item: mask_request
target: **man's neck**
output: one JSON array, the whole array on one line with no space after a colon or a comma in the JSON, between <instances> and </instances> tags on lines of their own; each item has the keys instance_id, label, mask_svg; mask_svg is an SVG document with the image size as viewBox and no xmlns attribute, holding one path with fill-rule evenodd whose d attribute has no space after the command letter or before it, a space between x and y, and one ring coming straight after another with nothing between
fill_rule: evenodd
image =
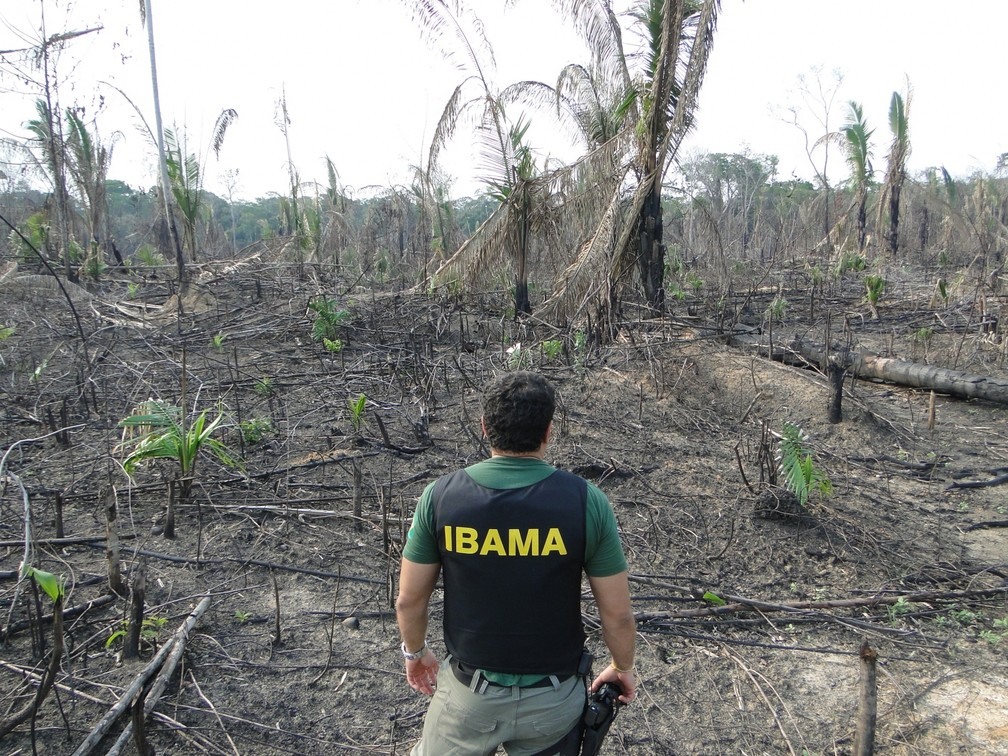
<instances>
[{"instance_id":1,"label":"man's neck","mask_svg":"<svg viewBox=\"0 0 1008 756\"><path fill-rule=\"evenodd\" d=\"M539 449L528 452L518 452L504 451L491 448L491 457L520 458L531 458L543 460L545 456L545 444L542 444Z\"/></svg>"}]
</instances>

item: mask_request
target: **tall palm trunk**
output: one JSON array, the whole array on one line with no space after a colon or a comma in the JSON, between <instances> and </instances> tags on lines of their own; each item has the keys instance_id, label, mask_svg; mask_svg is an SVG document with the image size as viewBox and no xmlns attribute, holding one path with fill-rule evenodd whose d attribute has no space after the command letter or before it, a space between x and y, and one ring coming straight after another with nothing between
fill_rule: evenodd
<instances>
[{"instance_id":1,"label":"tall palm trunk","mask_svg":"<svg viewBox=\"0 0 1008 756\"><path fill-rule=\"evenodd\" d=\"M908 86L906 101L898 92L893 92L890 105L889 120L892 142L888 157L888 165L879 208L879 218L881 226L883 211L887 211L889 224L885 237L887 251L894 256L898 248L898 240L901 190L906 178L906 163L911 150L908 121L908 114L912 93Z\"/></svg>"},{"instance_id":2,"label":"tall palm trunk","mask_svg":"<svg viewBox=\"0 0 1008 756\"><path fill-rule=\"evenodd\" d=\"M43 70L46 106L48 149L50 155L54 189L56 197L55 205L64 265L64 272L67 279L73 281L76 277L71 265L70 252L70 224L69 195L66 184L65 159L63 133L58 110L53 102L55 85L51 71L50 46L46 35L45 4L41 4L42 33L43 39L42 48Z\"/></svg>"},{"instance_id":3,"label":"tall palm trunk","mask_svg":"<svg viewBox=\"0 0 1008 756\"><path fill-rule=\"evenodd\" d=\"M154 29L152 14L152 0L141 0L141 12L147 26L156 135L159 159L160 188L163 202L166 220L175 250L178 276L180 289L184 289L186 285L185 265L182 247L172 212L171 187L169 178L159 95L155 50Z\"/></svg>"}]
</instances>

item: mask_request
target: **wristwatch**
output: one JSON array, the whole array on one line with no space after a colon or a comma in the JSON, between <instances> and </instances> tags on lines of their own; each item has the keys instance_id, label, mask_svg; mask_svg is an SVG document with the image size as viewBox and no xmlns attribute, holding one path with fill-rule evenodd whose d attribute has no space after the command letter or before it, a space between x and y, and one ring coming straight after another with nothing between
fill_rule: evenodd
<instances>
[{"instance_id":1,"label":"wristwatch","mask_svg":"<svg viewBox=\"0 0 1008 756\"><path fill-rule=\"evenodd\" d=\"M409 652L404 641L401 645L401 650L405 659L411 661L421 659L428 651L427 643L425 640L421 648L414 652Z\"/></svg>"}]
</instances>

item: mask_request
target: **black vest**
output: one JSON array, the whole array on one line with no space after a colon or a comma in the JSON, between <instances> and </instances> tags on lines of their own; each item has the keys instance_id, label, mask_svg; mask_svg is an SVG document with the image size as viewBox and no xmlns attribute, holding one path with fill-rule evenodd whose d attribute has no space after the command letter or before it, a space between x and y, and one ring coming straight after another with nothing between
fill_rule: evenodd
<instances>
[{"instance_id":1,"label":"black vest","mask_svg":"<svg viewBox=\"0 0 1008 756\"><path fill-rule=\"evenodd\" d=\"M433 490L434 517L444 579L444 641L450 654L466 665L496 672L516 674L570 674L576 671L585 638L581 615L581 580L585 553L587 485L579 476L558 470L539 483L519 489L493 489L480 486L463 470L439 478Z\"/></svg>"}]
</instances>

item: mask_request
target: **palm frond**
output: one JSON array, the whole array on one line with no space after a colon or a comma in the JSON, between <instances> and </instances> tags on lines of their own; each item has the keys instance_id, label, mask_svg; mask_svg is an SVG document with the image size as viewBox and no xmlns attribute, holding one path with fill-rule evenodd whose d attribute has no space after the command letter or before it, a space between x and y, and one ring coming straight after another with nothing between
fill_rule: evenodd
<instances>
[{"instance_id":1,"label":"palm frond","mask_svg":"<svg viewBox=\"0 0 1008 756\"><path fill-rule=\"evenodd\" d=\"M823 472L817 468L813 461L811 452L807 447L807 437L801 428L792 423L784 421L779 439L778 448L778 464L779 472L786 488L795 494L802 506L806 503L811 493L815 491L828 495L832 490L832 485Z\"/></svg>"},{"instance_id":2,"label":"palm frond","mask_svg":"<svg viewBox=\"0 0 1008 756\"><path fill-rule=\"evenodd\" d=\"M219 158L219 152L223 143L226 131L233 121L237 119L238 115L236 110L232 108L226 108L218 116L214 127L211 145L214 152Z\"/></svg>"},{"instance_id":3,"label":"palm frond","mask_svg":"<svg viewBox=\"0 0 1008 756\"><path fill-rule=\"evenodd\" d=\"M669 157L675 157L682 142L693 126L696 105L712 47L720 6L720 0L704 0L701 10L696 16L695 31L689 46L689 54L681 86L675 101L675 108L664 141L661 146L658 166L664 166L670 164ZM681 16L680 26L667 28L667 33L672 33L672 28L677 30L681 28Z\"/></svg>"},{"instance_id":4,"label":"palm frond","mask_svg":"<svg viewBox=\"0 0 1008 756\"><path fill-rule=\"evenodd\" d=\"M465 101L464 88L468 78L456 86L444 107L436 125L432 136L428 154L428 166L435 166L439 164L438 159L441 151L454 135L456 127L461 117L472 101Z\"/></svg>"}]
</instances>

